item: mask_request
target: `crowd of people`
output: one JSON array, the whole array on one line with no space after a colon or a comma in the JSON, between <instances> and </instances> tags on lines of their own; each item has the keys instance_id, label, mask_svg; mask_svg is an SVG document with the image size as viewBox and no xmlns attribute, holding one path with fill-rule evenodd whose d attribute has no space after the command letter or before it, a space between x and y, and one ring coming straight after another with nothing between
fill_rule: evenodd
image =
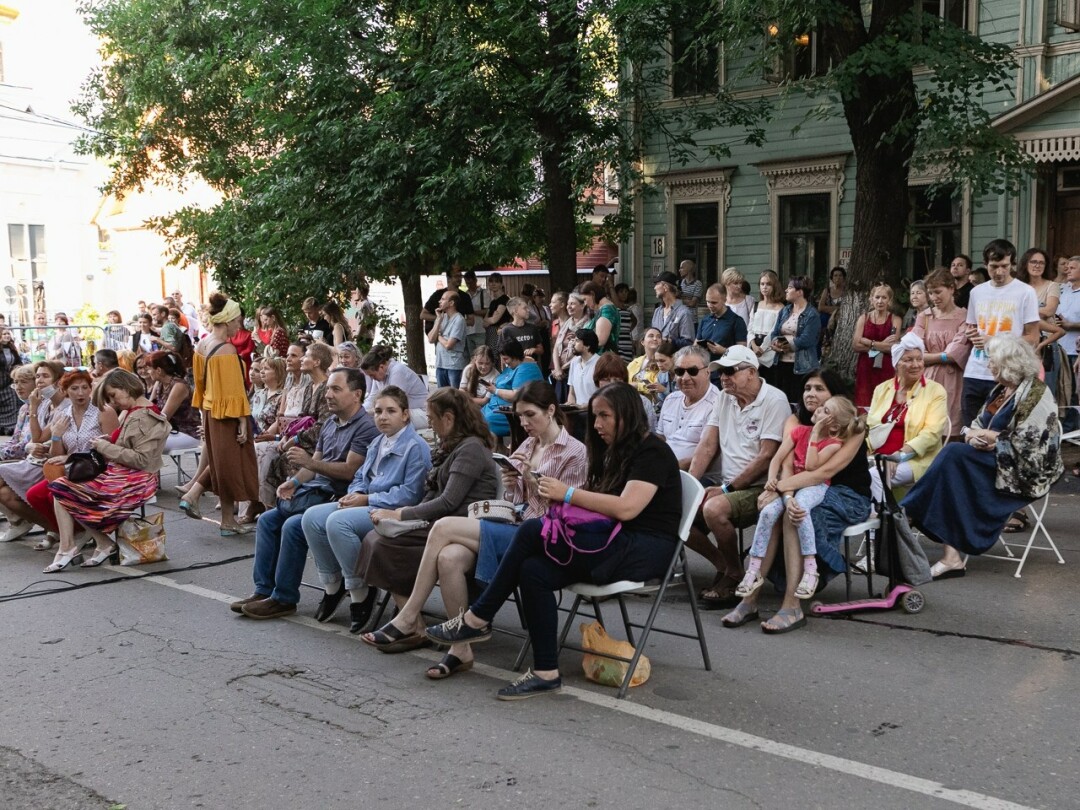
<instances>
[{"instance_id":1,"label":"crowd of people","mask_svg":"<svg viewBox=\"0 0 1080 810\"><path fill-rule=\"evenodd\" d=\"M823 352L840 338L832 319L846 294L842 269L817 298L810 278L761 273L756 300L746 279L733 268L704 290L691 261L655 279L657 305L647 325L631 291L601 265L576 289L547 296L533 287L508 297L499 273L449 271L446 286L426 301L421 315L435 355L435 388L381 344L362 354L339 307L308 299L297 335L273 308L260 309L249 332L239 303L215 293L204 310L187 316L174 296L175 331L158 324L155 304L118 349L98 350L89 373L46 358L28 368L0 343L16 402L11 440L1 448L0 507L10 520L5 541L45 527L41 548L59 547L47 573L107 561L116 549L108 533L155 492L162 453L201 447L200 469L178 490L180 511L199 520L204 492L219 498L221 537L256 533L252 593L230 609L253 620L295 614L307 555L313 556L323 590L314 618L328 622L348 595L350 632L386 654L438 643L450 649L426 677L445 679L473 667L473 645L490 638L493 616L518 591L535 655L532 669L497 695L514 700L559 690L555 591L574 581L648 580L664 575L677 547L682 469L707 485L688 545L715 568L715 578L697 594L703 609L723 609L722 626L735 628L759 619L758 601L767 578L784 593L779 610L759 626L772 635L805 625L801 605L848 565L840 553L843 529L867 518L885 486L897 493L915 526L946 549L931 571L937 579L964 574L967 555L986 551L1003 532L1026 526L1025 508L1061 474L1059 400L1072 391L1080 322L1080 258L1066 262L1067 285L1058 285L1045 252L1028 250L1019 262L1012 244L994 239L984 251L988 282L958 285L956 268L934 270L910 295L913 317L896 312L893 289L877 284L850 340L859 357L854 387L822 365ZM72 482L65 472L68 454L98 451L108 466L91 480ZM580 518L572 547L550 542L548 520L573 509ZM450 617L446 623L425 628L421 609L437 583ZM399 609L391 620L367 633L379 588L391 594ZM882 481L867 458L876 452L893 458ZM745 566L739 531L757 527Z\"/></svg>"}]
</instances>

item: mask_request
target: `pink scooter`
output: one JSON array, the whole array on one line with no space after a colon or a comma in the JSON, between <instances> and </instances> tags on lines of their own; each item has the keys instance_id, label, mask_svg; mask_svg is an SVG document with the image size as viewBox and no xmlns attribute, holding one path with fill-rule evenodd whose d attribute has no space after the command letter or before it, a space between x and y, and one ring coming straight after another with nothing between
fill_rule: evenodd
<instances>
[{"instance_id":1,"label":"pink scooter","mask_svg":"<svg viewBox=\"0 0 1080 810\"><path fill-rule=\"evenodd\" d=\"M885 556L888 573L888 583L884 593L867 598L827 604L817 601L811 603L809 609L812 615L818 616L879 610L892 610L898 606L909 615L919 613L925 605L925 598L920 591L899 579L901 569L898 548L897 520L905 518L889 487L884 487L883 502L877 505L879 526L877 540L871 540L872 550L877 550L876 559ZM881 482L889 481L885 466L888 461L897 462L901 460L898 456L876 455L875 459ZM867 574L869 584L871 575Z\"/></svg>"}]
</instances>

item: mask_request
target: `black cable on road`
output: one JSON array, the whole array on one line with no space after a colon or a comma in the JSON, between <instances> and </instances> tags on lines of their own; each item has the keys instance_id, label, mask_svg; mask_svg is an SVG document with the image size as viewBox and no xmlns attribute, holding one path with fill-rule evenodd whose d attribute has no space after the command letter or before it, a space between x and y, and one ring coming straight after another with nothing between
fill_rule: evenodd
<instances>
[{"instance_id":1,"label":"black cable on road","mask_svg":"<svg viewBox=\"0 0 1080 810\"><path fill-rule=\"evenodd\" d=\"M193 563L185 566L145 572L137 574L119 576L79 583L73 583L67 580L52 579L35 581L16 592L0 595L0 603L11 601L54 595L96 586L114 584L120 582L138 581L146 577L160 576L222 566L255 558L253 553L232 557L218 561ZM66 587L55 587L29 591L37 584L63 583Z\"/></svg>"}]
</instances>

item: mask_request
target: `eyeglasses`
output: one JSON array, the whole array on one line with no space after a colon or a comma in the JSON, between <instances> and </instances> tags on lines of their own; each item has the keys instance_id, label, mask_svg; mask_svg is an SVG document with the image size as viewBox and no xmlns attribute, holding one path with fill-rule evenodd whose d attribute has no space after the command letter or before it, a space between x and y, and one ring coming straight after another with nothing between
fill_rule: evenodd
<instances>
[{"instance_id":1,"label":"eyeglasses","mask_svg":"<svg viewBox=\"0 0 1080 810\"><path fill-rule=\"evenodd\" d=\"M700 371L704 371L704 367L690 367L688 368L678 367L673 370L673 372L677 377L681 377L685 374L687 374L691 377L696 377Z\"/></svg>"},{"instance_id":2,"label":"eyeglasses","mask_svg":"<svg viewBox=\"0 0 1080 810\"><path fill-rule=\"evenodd\" d=\"M752 368L752 366L746 365L740 365L735 367L729 367L721 366L719 370L721 375L728 376L732 376L740 371Z\"/></svg>"}]
</instances>

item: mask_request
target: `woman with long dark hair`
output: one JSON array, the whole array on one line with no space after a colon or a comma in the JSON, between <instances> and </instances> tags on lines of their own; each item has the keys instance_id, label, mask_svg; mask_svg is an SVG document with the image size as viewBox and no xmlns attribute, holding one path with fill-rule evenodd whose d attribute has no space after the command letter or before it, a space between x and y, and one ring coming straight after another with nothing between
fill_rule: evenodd
<instances>
[{"instance_id":1,"label":"woman with long dark hair","mask_svg":"<svg viewBox=\"0 0 1080 810\"><path fill-rule=\"evenodd\" d=\"M490 583L468 611L426 631L427 638L441 644L475 643L491 638L491 621L513 591L518 588L534 652L534 668L497 693L498 699L515 700L561 690L557 656L558 614L554 591L574 582L610 583L621 580L643 581L664 576L679 541L676 531L681 517L681 482L677 458L664 442L650 433L637 391L622 382L607 385L592 395L587 436L588 472L585 488L570 487L554 477L541 476L538 488L540 496L554 503L561 502L595 512L598 516L623 525L610 541L611 523L600 532L578 531L574 539L577 547L591 549L594 553L574 553L561 546L558 562L547 555L539 518L523 522Z\"/></svg>"}]
</instances>

